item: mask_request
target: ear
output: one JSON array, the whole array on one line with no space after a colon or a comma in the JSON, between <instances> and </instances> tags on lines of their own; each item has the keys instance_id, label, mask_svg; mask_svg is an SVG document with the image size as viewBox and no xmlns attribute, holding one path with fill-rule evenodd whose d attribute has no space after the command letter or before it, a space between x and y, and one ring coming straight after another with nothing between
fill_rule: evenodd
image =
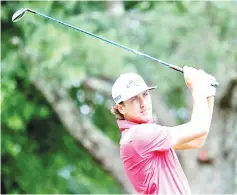
<instances>
[{"instance_id":1,"label":"ear","mask_svg":"<svg viewBox=\"0 0 237 195\"><path fill-rule=\"evenodd\" d=\"M119 104L117 104L116 107L121 114L125 114L125 112L124 107L126 106Z\"/></svg>"}]
</instances>

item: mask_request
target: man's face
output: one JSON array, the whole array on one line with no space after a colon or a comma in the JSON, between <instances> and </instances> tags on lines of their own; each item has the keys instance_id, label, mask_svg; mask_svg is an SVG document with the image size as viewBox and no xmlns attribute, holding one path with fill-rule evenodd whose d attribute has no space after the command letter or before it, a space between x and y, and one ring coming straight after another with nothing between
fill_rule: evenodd
<instances>
[{"instance_id":1,"label":"man's face","mask_svg":"<svg viewBox=\"0 0 237 195\"><path fill-rule=\"evenodd\" d=\"M144 123L150 121L148 120L152 120L152 106L151 99L150 95L148 91L145 91L133 97L125 101L124 100L124 104L122 107L121 113L124 115L125 119L138 123Z\"/></svg>"}]
</instances>

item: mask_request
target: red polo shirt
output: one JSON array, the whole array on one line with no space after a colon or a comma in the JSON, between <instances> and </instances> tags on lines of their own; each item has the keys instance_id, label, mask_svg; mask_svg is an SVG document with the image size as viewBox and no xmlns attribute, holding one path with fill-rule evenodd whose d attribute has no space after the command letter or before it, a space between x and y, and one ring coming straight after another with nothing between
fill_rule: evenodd
<instances>
[{"instance_id":1,"label":"red polo shirt","mask_svg":"<svg viewBox=\"0 0 237 195\"><path fill-rule=\"evenodd\" d=\"M133 186L138 193L147 194L191 194L190 188L186 177L183 171L175 152L171 147L172 139L166 127L155 124L138 124L134 123L124 120L118 120L117 123L122 132L120 143L120 153L125 172Z\"/></svg>"}]
</instances>

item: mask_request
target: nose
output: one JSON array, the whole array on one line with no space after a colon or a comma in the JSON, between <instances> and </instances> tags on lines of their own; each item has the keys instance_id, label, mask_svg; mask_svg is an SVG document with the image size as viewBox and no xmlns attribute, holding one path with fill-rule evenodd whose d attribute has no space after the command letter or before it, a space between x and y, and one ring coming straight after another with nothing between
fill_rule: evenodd
<instances>
[{"instance_id":1,"label":"nose","mask_svg":"<svg viewBox=\"0 0 237 195\"><path fill-rule=\"evenodd\" d=\"M144 108L144 105L145 101L144 97L140 96L139 95L139 99L140 107L143 108Z\"/></svg>"}]
</instances>

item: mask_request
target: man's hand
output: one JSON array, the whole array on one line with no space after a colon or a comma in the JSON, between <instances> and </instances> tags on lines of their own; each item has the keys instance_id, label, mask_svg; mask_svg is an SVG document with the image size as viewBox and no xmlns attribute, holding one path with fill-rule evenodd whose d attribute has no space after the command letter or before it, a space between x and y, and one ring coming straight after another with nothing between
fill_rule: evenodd
<instances>
[{"instance_id":1,"label":"man's hand","mask_svg":"<svg viewBox=\"0 0 237 195\"><path fill-rule=\"evenodd\" d=\"M207 81L207 86L205 87L205 91L206 97L215 97L216 89L217 88L211 85L216 83L216 81L215 77L212 76L212 75L205 73L207 77L208 83Z\"/></svg>"},{"instance_id":2,"label":"man's hand","mask_svg":"<svg viewBox=\"0 0 237 195\"><path fill-rule=\"evenodd\" d=\"M212 83L213 85L216 81L216 78L200 69L198 70L194 68L186 66L184 66L183 69L185 82L189 89L193 92L198 92L200 95L200 93L206 96L206 97L215 96L216 88L211 85Z\"/></svg>"}]
</instances>

